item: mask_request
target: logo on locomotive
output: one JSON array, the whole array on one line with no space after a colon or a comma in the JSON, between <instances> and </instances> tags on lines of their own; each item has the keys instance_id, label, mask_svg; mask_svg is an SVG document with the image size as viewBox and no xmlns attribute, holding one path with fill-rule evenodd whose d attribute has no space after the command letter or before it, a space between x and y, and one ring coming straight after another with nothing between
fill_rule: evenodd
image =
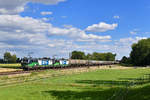
<instances>
[{"instance_id":1,"label":"logo on locomotive","mask_svg":"<svg viewBox=\"0 0 150 100\"><path fill-rule=\"evenodd\" d=\"M42 65L48 65L49 64L48 60L46 61L42 61Z\"/></svg>"}]
</instances>

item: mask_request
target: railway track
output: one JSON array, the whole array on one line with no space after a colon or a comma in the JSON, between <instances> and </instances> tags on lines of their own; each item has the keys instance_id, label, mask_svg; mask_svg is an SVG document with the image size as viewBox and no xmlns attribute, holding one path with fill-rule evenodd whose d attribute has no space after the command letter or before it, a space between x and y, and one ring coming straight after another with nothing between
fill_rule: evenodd
<instances>
[{"instance_id":1,"label":"railway track","mask_svg":"<svg viewBox=\"0 0 150 100\"><path fill-rule=\"evenodd\" d=\"M55 68L43 69L39 69L35 70L37 69L26 71L22 70L18 71L14 71L4 72L0 72L0 76L11 75L22 74L36 72L41 72L42 71L52 69L50 70L55 70L68 69L73 69L73 67L69 68ZM77 68L77 67L76 66L76 68Z\"/></svg>"},{"instance_id":2,"label":"railway track","mask_svg":"<svg viewBox=\"0 0 150 100\"><path fill-rule=\"evenodd\" d=\"M69 68L56 68L42 69L35 70L23 71L25 70L18 71L14 71L4 72L0 72L0 76L11 75L22 74L36 72L41 72L42 71L52 69L50 70L55 70L68 69L74 69L74 67L71 67ZM79 67L75 67L76 68L81 68Z\"/></svg>"}]
</instances>

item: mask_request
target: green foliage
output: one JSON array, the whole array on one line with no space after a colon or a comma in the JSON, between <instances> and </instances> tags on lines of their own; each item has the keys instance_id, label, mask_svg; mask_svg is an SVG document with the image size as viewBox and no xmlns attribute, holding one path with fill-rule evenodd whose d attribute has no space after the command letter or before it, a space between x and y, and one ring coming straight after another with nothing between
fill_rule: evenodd
<instances>
[{"instance_id":1,"label":"green foliage","mask_svg":"<svg viewBox=\"0 0 150 100\"><path fill-rule=\"evenodd\" d=\"M5 52L4 55L4 61L7 62L7 63L11 61L11 56L10 52Z\"/></svg>"},{"instance_id":2,"label":"green foliage","mask_svg":"<svg viewBox=\"0 0 150 100\"><path fill-rule=\"evenodd\" d=\"M141 40L137 43L132 45L132 50L130 54L130 57L133 64L139 66L150 65L150 37L149 39L145 39Z\"/></svg>"},{"instance_id":3,"label":"green foliage","mask_svg":"<svg viewBox=\"0 0 150 100\"><path fill-rule=\"evenodd\" d=\"M10 52L5 52L4 55L4 61L7 63L16 63L17 59L16 55L11 55Z\"/></svg>"},{"instance_id":4,"label":"green foliage","mask_svg":"<svg viewBox=\"0 0 150 100\"><path fill-rule=\"evenodd\" d=\"M86 60L92 59L92 54L88 53L86 56Z\"/></svg>"},{"instance_id":5,"label":"green foliage","mask_svg":"<svg viewBox=\"0 0 150 100\"><path fill-rule=\"evenodd\" d=\"M11 57L11 61L10 62L12 63L16 63L17 59L16 55L12 55Z\"/></svg>"},{"instance_id":6,"label":"green foliage","mask_svg":"<svg viewBox=\"0 0 150 100\"><path fill-rule=\"evenodd\" d=\"M120 62L123 64L131 64L131 61L130 57L123 56Z\"/></svg>"},{"instance_id":7,"label":"green foliage","mask_svg":"<svg viewBox=\"0 0 150 100\"><path fill-rule=\"evenodd\" d=\"M80 51L73 51L72 54L71 59L85 59L85 53Z\"/></svg>"},{"instance_id":8,"label":"green foliage","mask_svg":"<svg viewBox=\"0 0 150 100\"><path fill-rule=\"evenodd\" d=\"M116 56L116 54L113 54L109 52L107 53L100 53L94 52L93 54L89 54L89 52L86 56L84 52L78 51L73 51L72 54L71 58L74 59L78 59L91 60L97 60L110 61L114 61Z\"/></svg>"}]
</instances>

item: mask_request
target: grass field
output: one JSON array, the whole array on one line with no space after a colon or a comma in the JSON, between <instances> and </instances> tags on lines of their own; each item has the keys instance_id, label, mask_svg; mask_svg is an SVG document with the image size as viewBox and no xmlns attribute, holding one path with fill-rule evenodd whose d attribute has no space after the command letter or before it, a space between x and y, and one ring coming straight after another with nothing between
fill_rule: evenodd
<instances>
[{"instance_id":1,"label":"grass field","mask_svg":"<svg viewBox=\"0 0 150 100\"><path fill-rule=\"evenodd\" d=\"M68 71L68 74L66 71L62 73L62 71L45 71L43 75L46 75L51 72L51 77L48 78L38 79L38 77L42 76L42 74L32 73L36 75L31 76L37 78L37 80L36 80L23 83L19 83L1 86L0 87L0 99L3 100L135 100L150 100L150 88L149 77L146 75L150 74L150 69L146 68L147 69L143 69L137 68L139 69L105 69L89 71L91 69L88 69L89 72L84 71L84 72L77 73L73 72L71 74L71 70ZM0 82L4 82L5 79L0 78ZM19 82L22 78L16 80Z\"/></svg>"},{"instance_id":2,"label":"grass field","mask_svg":"<svg viewBox=\"0 0 150 100\"><path fill-rule=\"evenodd\" d=\"M14 68L14 69L22 67L21 66L21 64L17 63L15 64L0 64L0 68Z\"/></svg>"}]
</instances>

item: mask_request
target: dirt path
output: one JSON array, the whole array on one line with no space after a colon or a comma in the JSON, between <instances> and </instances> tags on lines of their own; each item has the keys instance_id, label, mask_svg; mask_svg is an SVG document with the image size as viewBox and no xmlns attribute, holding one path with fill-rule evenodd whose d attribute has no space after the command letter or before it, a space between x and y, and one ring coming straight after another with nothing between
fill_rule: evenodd
<instances>
[{"instance_id":1,"label":"dirt path","mask_svg":"<svg viewBox=\"0 0 150 100\"><path fill-rule=\"evenodd\" d=\"M9 72L22 70L23 69L18 69L6 68L0 68L0 72Z\"/></svg>"}]
</instances>

